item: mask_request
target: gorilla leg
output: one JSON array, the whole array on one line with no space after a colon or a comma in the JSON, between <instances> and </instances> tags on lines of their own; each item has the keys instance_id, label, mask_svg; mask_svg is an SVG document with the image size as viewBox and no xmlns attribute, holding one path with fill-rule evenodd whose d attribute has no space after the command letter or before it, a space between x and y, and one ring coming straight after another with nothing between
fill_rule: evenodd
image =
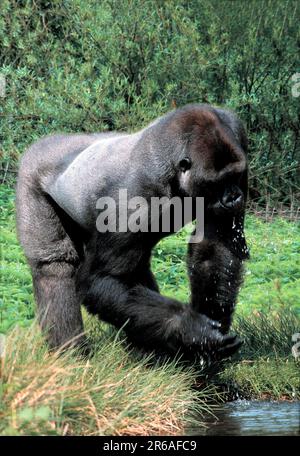
<instances>
[{"instance_id":1,"label":"gorilla leg","mask_svg":"<svg viewBox=\"0 0 300 456\"><path fill-rule=\"evenodd\" d=\"M80 259L73 241L66 231L67 219L62 220L55 208L55 204L40 191L35 189L20 173L17 190L17 226L20 240L32 270L34 292L38 309L38 318L42 328L45 332L50 347L53 348L61 346L72 340L79 342L79 335L83 333L83 327L80 304L75 292L75 277Z\"/></svg>"},{"instance_id":2,"label":"gorilla leg","mask_svg":"<svg viewBox=\"0 0 300 456\"><path fill-rule=\"evenodd\" d=\"M80 305L75 290L74 276L76 269L72 264L62 261L41 264L32 267L33 282L35 297L38 308L38 317L42 330L45 332L50 348L57 348L69 343L72 345L83 343L83 326Z\"/></svg>"}]
</instances>

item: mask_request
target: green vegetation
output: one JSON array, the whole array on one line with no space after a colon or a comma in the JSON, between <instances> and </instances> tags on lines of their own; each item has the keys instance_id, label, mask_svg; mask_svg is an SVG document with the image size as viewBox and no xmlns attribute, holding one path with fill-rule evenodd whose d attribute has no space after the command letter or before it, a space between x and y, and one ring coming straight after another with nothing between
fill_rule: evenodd
<instances>
[{"instance_id":1,"label":"green vegetation","mask_svg":"<svg viewBox=\"0 0 300 456\"><path fill-rule=\"evenodd\" d=\"M22 326L29 326L34 317L34 301L32 293L32 288L31 275L16 236L15 228L14 205L14 193L12 189L5 189L3 186L0 190L1 226L0 240L1 244L1 262L0 266L1 270L0 295L0 332L4 333L16 323Z\"/></svg>"},{"instance_id":2,"label":"green vegetation","mask_svg":"<svg viewBox=\"0 0 300 456\"><path fill-rule=\"evenodd\" d=\"M287 205L296 202L300 189L298 170L299 166L300 108L299 98L292 97L292 75L299 72L300 5L297 0L253 0L248 2L231 0L172 0L167 1L147 0L69 0L61 1L2 0L0 14L0 74L6 77L6 96L0 99L0 140L4 170L14 170L17 158L27 145L43 135L59 131L99 131L105 129L136 129L176 106L198 101L227 106L236 110L245 122L250 138L250 184L253 189L252 193L263 203L269 200Z\"/></svg>"},{"instance_id":3,"label":"green vegetation","mask_svg":"<svg viewBox=\"0 0 300 456\"><path fill-rule=\"evenodd\" d=\"M233 329L243 338L245 342L239 354L239 359L231 363L217 376L219 381L233 385L241 397L265 399L288 400L300 399L300 378L299 374L300 362L296 362L291 355L292 335L300 331L300 320L296 313L290 311L286 305L277 311L273 310L271 314L265 314L255 311L249 317L236 316Z\"/></svg>"}]
</instances>

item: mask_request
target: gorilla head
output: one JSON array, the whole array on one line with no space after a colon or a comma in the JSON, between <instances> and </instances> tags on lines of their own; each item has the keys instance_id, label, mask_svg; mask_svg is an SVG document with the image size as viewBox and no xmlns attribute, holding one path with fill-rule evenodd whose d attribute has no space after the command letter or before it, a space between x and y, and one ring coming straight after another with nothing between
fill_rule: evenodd
<instances>
[{"instance_id":1,"label":"gorilla head","mask_svg":"<svg viewBox=\"0 0 300 456\"><path fill-rule=\"evenodd\" d=\"M159 148L164 142L164 150L168 144L168 155L172 157L172 166L176 171L177 184L183 195L195 197L204 196L207 208L220 215L239 213L244 209L247 193L247 139L242 124L233 113L206 105L189 105L167 115L156 125L158 144Z\"/></svg>"}]
</instances>

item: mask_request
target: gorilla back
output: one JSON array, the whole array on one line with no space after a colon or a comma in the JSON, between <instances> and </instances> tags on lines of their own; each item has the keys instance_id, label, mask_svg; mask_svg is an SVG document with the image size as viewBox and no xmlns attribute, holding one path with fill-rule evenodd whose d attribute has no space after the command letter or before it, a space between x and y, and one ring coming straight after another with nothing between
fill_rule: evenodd
<instances>
[{"instance_id":1,"label":"gorilla back","mask_svg":"<svg viewBox=\"0 0 300 456\"><path fill-rule=\"evenodd\" d=\"M128 198L142 197L149 201L153 197L181 198L201 196L205 198L205 235L214 246L214 252L219 249L231 252L223 258L237 257L240 262L248 256L243 230L244 211L247 189L246 135L240 122L231 112L204 105L189 105L160 118L141 131L131 134L118 133L58 135L47 137L34 144L24 155L20 164L17 187L17 227L20 240L31 268L40 324L45 333L51 348L84 342L83 327L80 305L84 304L90 312L119 328L123 327L130 341L145 349L173 355L179 352L188 357L201 356L218 359L232 355L241 344L237 337L228 334L228 317L226 331L222 330L223 316L214 321L211 317L220 314L197 304L205 299L206 290L210 290L209 305L220 307L220 299L215 303L211 292L210 275L205 268L199 267L199 258L207 265L207 259L201 250L201 243L189 253L189 269L196 260L201 275L192 278L192 301L187 304L162 296L150 268L151 249L166 233L119 231L99 232L96 227L96 220L99 212L95 206L100 197L110 197L118 204L118 192L126 188ZM229 290L224 300L231 316L237 293ZM221 264L223 255L214 254L209 263L211 269L227 267ZM234 262L234 274L240 276L241 264ZM219 279L223 297L226 289L225 282ZM196 286L194 281L205 282L205 286Z\"/></svg>"}]
</instances>

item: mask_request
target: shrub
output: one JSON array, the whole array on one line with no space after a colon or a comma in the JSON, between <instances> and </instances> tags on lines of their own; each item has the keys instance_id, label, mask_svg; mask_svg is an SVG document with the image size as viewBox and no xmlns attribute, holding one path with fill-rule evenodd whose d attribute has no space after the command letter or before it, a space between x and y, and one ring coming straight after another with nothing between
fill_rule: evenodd
<instances>
[{"instance_id":1,"label":"shrub","mask_svg":"<svg viewBox=\"0 0 300 456\"><path fill-rule=\"evenodd\" d=\"M296 198L300 187L297 171L299 167L299 142L300 134L299 113L300 101L291 95L291 76L298 71L300 4L295 0L254 0L250 2L238 2L230 0L171 0L167 2L152 0L102 0L30 1L2 0L0 15L0 70L7 80L6 96L0 100L0 136L4 168L14 168L19 154L27 145L40 136L58 131L89 131L138 128L175 106L197 101L225 105L236 110L244 120L250 134L250 157L252 194L265 201L272 195L272 200L287 203Z\"/></svg>"}]
</instances>

